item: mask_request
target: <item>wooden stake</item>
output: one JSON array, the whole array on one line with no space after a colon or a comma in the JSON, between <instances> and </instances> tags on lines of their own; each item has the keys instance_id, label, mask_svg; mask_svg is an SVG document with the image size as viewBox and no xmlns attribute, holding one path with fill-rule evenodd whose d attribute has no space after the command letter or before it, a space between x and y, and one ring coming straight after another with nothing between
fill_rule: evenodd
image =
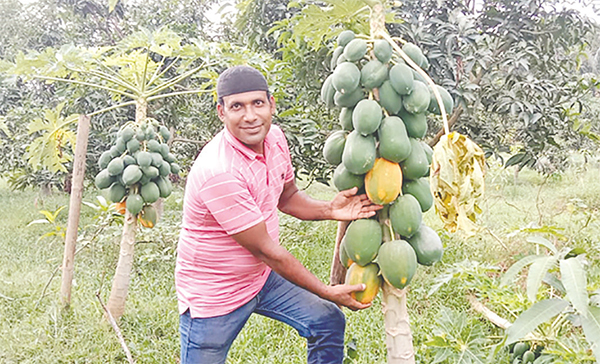
<instances>
[{"instance_id":1,"label":"wooden stake","mask_svg":"<svg viewBox=\"0 0 600 364\"><path fill-rule=\"evenodd\" d=\"M99 291L96 296L101 306L105 312L105 314L112 327L116 334L120 344L125 353L130 364L134 364L135 362L122 334L120 329L114 318L111 313L104 304L100 296Z\"/></svg>"},{"instance_id":2,"label":"wooden stake","mask_svg":"<svg viewBox=\"0 0 600 364\"><path fill-rule=\"evenodd\" d=\"M350 222L348 221L339 221L337 231L336 237L333 257L331 266L330 279L330 285L337 285L345 283L346 268L342 265L339 257L340 253L340 245L347 228Z\"/></svg>"},{"instance_id":3,"label":"wooden stake","mask_svg":"<svg viewBox=\"0 0 600 364\"><path fill-rule=\"evenodd\" d=\"M62 268L61 299L63 307L69 308L71 301L71 290L73 277L74 263L74 258L76 249L77 235L80 216L84 177L85 173L86 155L90 125L90 117L86 115L80 115L78 123L75 153L73 164L73 171L71 193L69 211Z\"/></svg>"}]
</instances>

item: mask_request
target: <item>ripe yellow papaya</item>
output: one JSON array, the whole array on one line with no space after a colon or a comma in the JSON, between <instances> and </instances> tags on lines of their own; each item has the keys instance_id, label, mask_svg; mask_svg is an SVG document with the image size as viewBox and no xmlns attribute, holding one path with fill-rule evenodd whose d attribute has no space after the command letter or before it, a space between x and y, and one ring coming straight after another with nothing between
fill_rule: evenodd
<instances>
[{"instance_id":1,"label":"ripe yellow papaya","mask_svg":"<svg viewBox=\"0 0 600 364\"><path fill-rule=\"evenodd\" d=\"M402 172L398 163L391 162L383 158L377 158L372 169L365 175L365 187L367 195L373 203L382 205L389 204L397 198L402 189Z\"/></svg>"},{"instance_id":2,"label":"ripe yellow papaya","mask_svg":"<svg viewBox=\"0 0 600 364\"><path fill-rule=\"evenodd\" d=\"M362 303L371 303L376 296L382 283L382 278L379 274L379 266L375 263L369 263L363 267L355 263L353 263L348 270L346 276L345 283L351 285L364 283L366 286L365 290L351 293L353 298Z\"/></svg>"}]
</instances>

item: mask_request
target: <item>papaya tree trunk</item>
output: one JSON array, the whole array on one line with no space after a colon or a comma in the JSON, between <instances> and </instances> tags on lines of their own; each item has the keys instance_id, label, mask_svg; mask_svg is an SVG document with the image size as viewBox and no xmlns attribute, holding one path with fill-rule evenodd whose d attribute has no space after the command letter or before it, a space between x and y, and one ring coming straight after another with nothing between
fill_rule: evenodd
<instances>
[{"instance_id":1,"label":"papaya tree trunk","mask_svg":"<svg viewBox=\"0 0 600 364\"><path fill-rule=\"evenodd\" d=\"M411 329L409 324L406 294L406 290L400 290L390 285L384 281L382 292L382 309L384 316L384 323L385 327L388 364L415 364L415 359ZM385 15L383 3L378 2L371 5L370 30L372 36L387 34L385 26ZM387 207L379 212L379 220L383 227L383 239L384 243L394 239L394 235L390 225Z\"/></svg>"},{"instance_id":2,"label":"papaya tree trunk","mask_svg":"<svg viewBox=\"0 0 600 364\"><path fill-rule=\"evenodd\" d=\"M71 291L74 272L74 260L75 256L78 227L80 218L81 204L83 192L83 185L85 173L86 155L90 125L90 117L86 115L80 115L78 123L76 144L73 165L71 192L69 211L65 241L65 246L62 267L61 300L63 307L68 308L71 302Z\"/></svg>"},{"instance_id":3,"label":"papaya tree trunk","mask_svg":"<svg viewBox=\"0 0 600 364\"><path fill-rule=\"evenodd\" d=\"M130 282L130 278L134 255L135 241L135 236L137 225L137 217L133 215L126 209L123 230L121 240L119 257L114 277L111 291L107 306L108 310L115 319L119 318L123 315Z\"/></svg>"},{"instance_id":4,"label":"papaya tree trunk","mask_svg":"<svg viewBox=\"0 0 600 364\"><path fill-rule=\"evenodd\" d=\"M134 256L135 238L137 226L137 216L133 215L126 209L122 235L120 245L120 250L119 257L107 306L108 310L115 319L119 319L124 313L130 280L131 271L133 264ZM139 126L146 118L147 114L147 101L144 99L138 99L136 102L136 122Z\"/></svg>"},{"instance_id":5,"label":"papaya tree trunk","mask_svg":"<svg viewBox=\"0 0 600 364\"><path fill-rule=\"evenodd\" d=\"M384 323L386 335L387 353L388 364L415 364L415 355L413 346L412 337L408 314L406 289L400 290L384 282L383 289L382 310L384 314Z\"/></svg>"}]
</instances>

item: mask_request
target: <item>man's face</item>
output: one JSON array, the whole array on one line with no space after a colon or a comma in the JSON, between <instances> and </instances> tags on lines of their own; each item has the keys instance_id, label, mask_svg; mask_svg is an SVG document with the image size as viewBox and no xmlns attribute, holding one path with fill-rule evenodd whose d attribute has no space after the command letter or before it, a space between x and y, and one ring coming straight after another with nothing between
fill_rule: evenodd
<instances>
[{"instance_id":1,"label":"man's face","mask_svg":"<svg viewBox=\"0 0 600 364\"><path fill-rule=\"evenodd\" d=\"M229 132L244 144L257 153L263 154L263 142L270 129L273 114L275 113L275 104L273 96L267 97L266 91L251 91L243 93L231 95L223 97L223 105L219 104L217 106L218 116L225 125Z\"/></svg>"}]
</instances>

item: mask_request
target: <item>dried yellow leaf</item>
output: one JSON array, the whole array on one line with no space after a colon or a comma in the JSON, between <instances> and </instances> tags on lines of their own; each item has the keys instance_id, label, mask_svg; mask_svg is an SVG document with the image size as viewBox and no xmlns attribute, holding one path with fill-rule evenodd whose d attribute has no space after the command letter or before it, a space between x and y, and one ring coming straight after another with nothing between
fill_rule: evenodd
<instances>
[{"instance_id":1,"label":"dried yellow leaf","mask_svg":"<svg viewBox=\"0 0 600 364\"><path fill-rule=\"evenodd\" d=\"M451 232L462 231L468 236L474 235L480 228L476 225L477 214L481 213L481 206L484 194L485 159L483 150L467 137L456 132L443 136L433 149L434 149L431 171L430 183L437 213L443 221L445 229Z\"/></svg>"}]
</instances>

